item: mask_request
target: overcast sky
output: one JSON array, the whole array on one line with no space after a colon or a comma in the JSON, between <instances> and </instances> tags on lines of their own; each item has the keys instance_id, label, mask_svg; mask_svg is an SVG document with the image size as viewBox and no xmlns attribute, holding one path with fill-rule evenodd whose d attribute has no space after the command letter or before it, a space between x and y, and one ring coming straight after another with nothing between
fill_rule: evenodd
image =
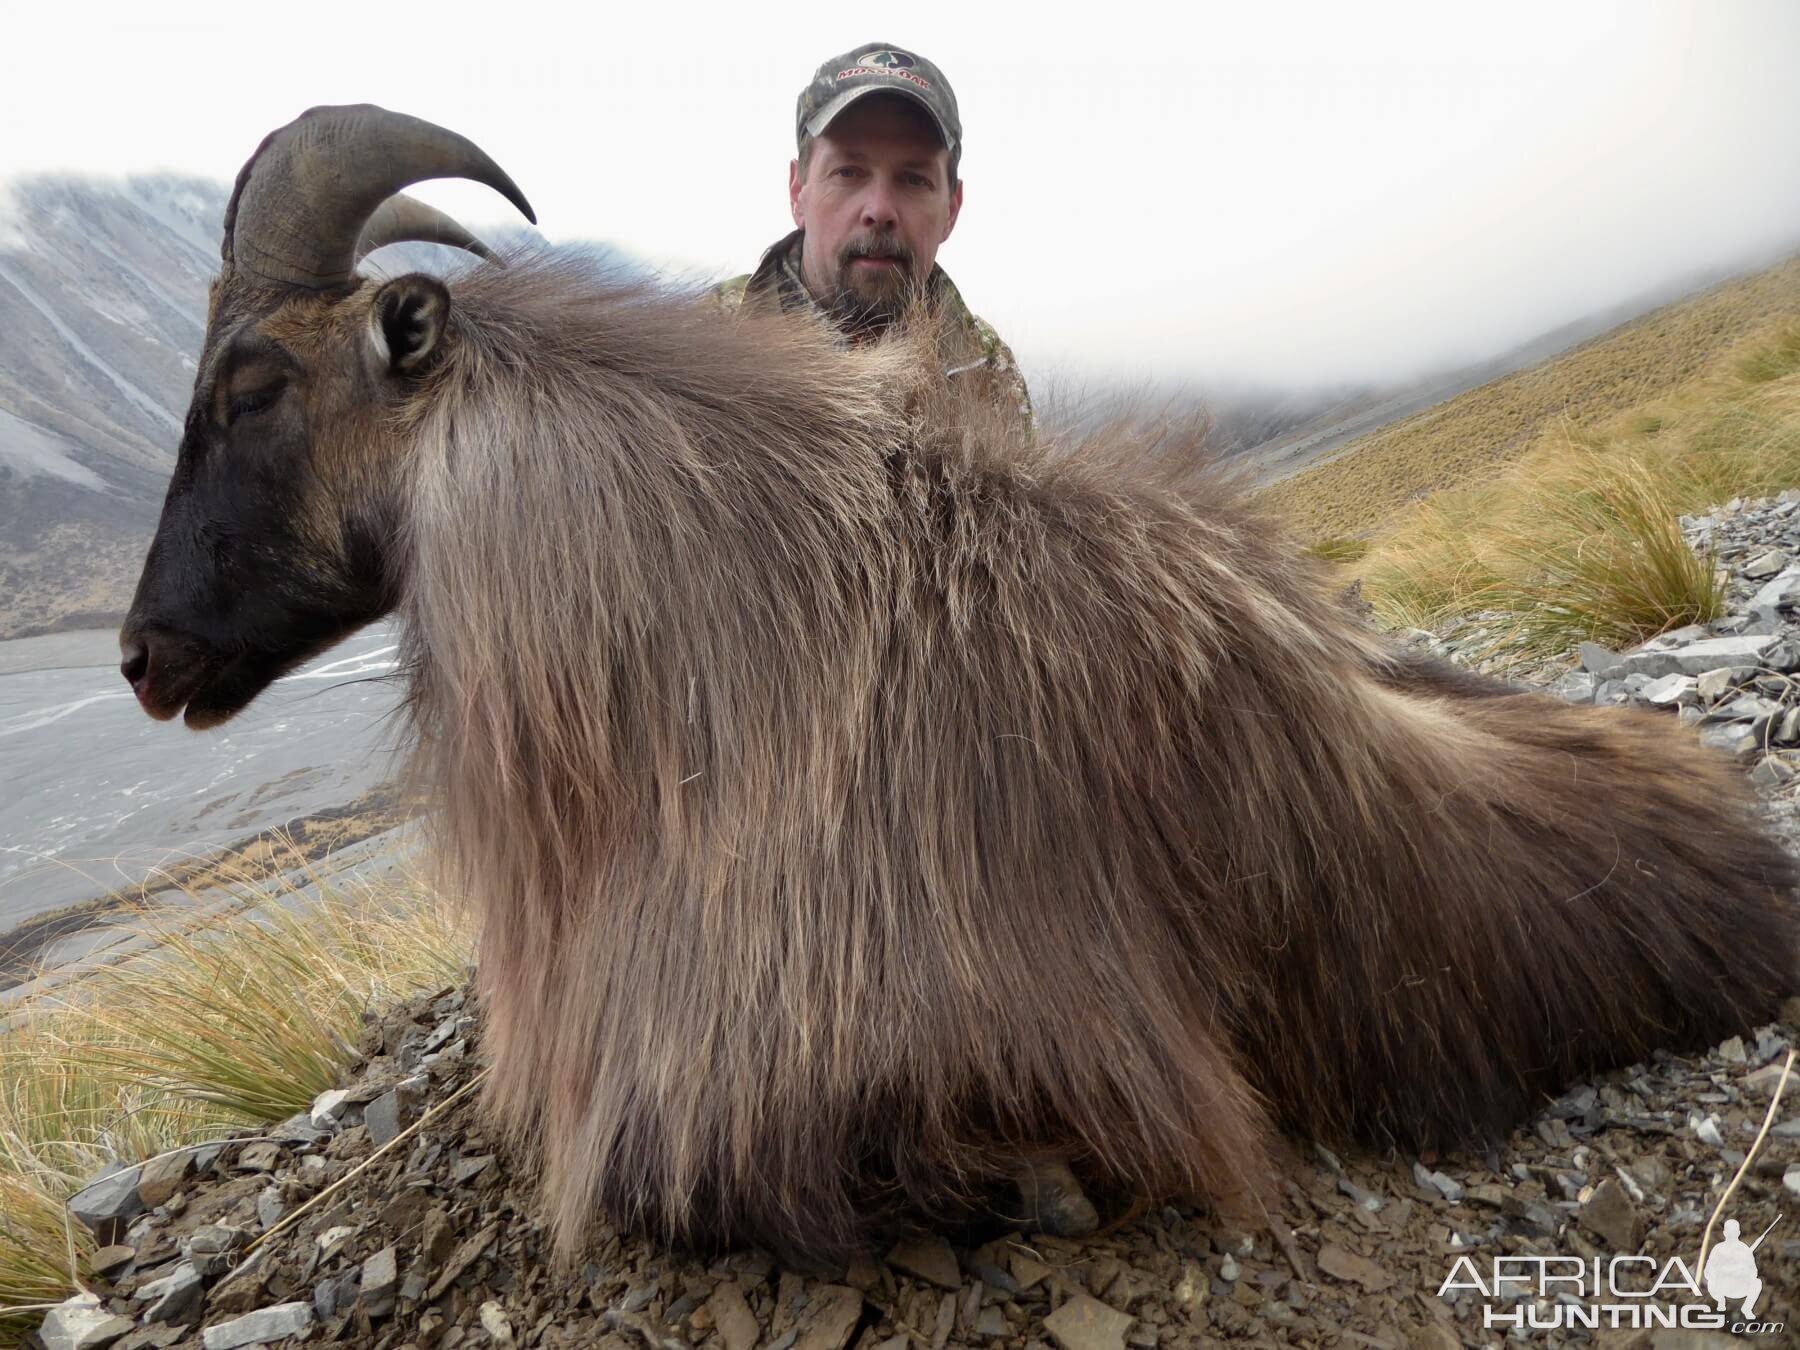
<instances>
[{"instance_id":1,"label":"overcast sky","mask_svg":"<svg viewBox=\"0 0 1800 1350\"><path fill-rule=\"evenodd\" d=\"M1025 6L907 3L876 6L652 5L248 5L33 6L2 21L7 51L0 86L0 177L42 169L118 174L169 168L229 180L265 133L313 103L375 102L446 124L480 142L523 186L550 238L605 238L666 263L715 275L746 270L790 225L785 194L796 95L818 62L865 40L910 46L938 63L956 88L965 129L965 212L939 259L1034 372L1293 384L1397 376L1474 360L1677 277L1800 243L1800 4L1793 0L1252 4ZM418 193L477 226L511 210L483 187L434 183Z\"/></svg>"}]
</instances>

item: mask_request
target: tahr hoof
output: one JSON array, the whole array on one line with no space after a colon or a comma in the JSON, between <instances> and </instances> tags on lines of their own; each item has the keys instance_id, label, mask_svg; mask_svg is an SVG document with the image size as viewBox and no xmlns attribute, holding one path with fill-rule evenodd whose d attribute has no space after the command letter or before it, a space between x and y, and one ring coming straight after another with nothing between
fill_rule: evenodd
<instances>
[{"instance_id":1,"label":"tahr hoof","mask_svg":"<svg viewBox=\"0 0 1800 1350\"><path fill-rule=\"evenodd\" d=\"M1086 1196L1068 1165L1060 1161L1023 1163L1017 1176L1022 1212L1019 1220L1026 1229L1064 1238L1082 1237L1093 1233L1099 1225L1098 1211Z\"/></svg>"}]
</instances>

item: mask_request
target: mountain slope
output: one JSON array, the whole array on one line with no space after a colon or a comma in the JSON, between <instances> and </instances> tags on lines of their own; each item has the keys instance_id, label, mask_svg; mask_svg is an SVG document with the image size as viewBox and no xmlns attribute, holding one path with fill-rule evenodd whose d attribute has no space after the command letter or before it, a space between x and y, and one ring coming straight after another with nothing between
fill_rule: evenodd
<instances>
[{"instance_id":1,"label":"mountain slope","mask_svg":"<svg viewBox=\"0 0 1800 1350\"><path fill-rule=\"evenodd\" d=\"M1520 456L1553 426L1587 427L1681 387L1696 378L1730 348L1756 335L1800 320L1800 260L1798 256L1677 300L1561 353L1424 408L1343 445L1333 457L1264 488L1259 497L1304 537L1319 539L1372 533L1405 504L1436 490L1490 476Z\"/></svg>"},{"instance_id":2,"label":"mountain slope","mask_svg":"<svg viewBox=\"0 0 1800 1350\"><path fill-rule=\"evenodd\" d=\"M158 175L107 184L51 176L9 184L0 198L0 637L120 612L157 514L179 432L203 327L207 283L217 262L217 227L227 196L222 184Z\"/></svg>"}]
</instances>

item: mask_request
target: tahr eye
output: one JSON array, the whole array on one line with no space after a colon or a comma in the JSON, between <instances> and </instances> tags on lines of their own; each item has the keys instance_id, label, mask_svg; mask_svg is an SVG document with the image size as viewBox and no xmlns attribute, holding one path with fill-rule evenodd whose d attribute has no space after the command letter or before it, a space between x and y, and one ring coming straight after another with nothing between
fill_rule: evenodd
<instances>
[{"instance_id":1,"label":"tahr eye","mask_svg":"<svg viewBox=\"0 0 1800 1350\"><path fill-rule=\"evenodd\" d=\"M275 403L281 391L281 385L274 385L263 389L255 390L231 398L227 411L228 421L234 422L241 418L267 410Z\"/></svg>"}]
</instances>

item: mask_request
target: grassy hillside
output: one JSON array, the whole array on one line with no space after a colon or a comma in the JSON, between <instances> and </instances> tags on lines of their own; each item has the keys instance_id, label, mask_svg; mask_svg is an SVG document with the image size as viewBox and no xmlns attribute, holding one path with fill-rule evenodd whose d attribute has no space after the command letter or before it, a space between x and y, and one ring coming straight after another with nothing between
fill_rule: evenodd
<instances>
[{"instance_id":1,"label":"grassy hillside","mask_svg":"<svg viewBox=\"0 0 1800 1350\"><path fill-rule=\"evenodd\" d=\"M1553 433L1581 433L1665 398L1713 372L1726 352L1800 322L1800 256L1761 272L1722 284L1658 310L1545 363L1486 384L1354 442L1333 460L1266 489L1259 496L1301 537L1333 547L1335 541L1381 533L1403 507L1433 492L1495 477Z\"/></svg>"},{"instance_id":2,"label":"grassy hillside","mask_svg":"<svg viewBox=\"0 0 1800 1350\"><path fill-rule=\"evenodd\" d=\"M1488 654L1501 664L1558 658L1583 638L1626 647L1658 632L1719 617L1724 593L1713 560L1690 550L1676 519L1735 497L1764 497L1800 484L1800 258L1670 307L1539 367L1489 384L1353 444L1343 458L1262 493L1318 556L1340 564L1343 580L1356 575L1380 619L1390 626L1432 628L1477 614L1495 643Z\"/></svg>"}]
</instances>

